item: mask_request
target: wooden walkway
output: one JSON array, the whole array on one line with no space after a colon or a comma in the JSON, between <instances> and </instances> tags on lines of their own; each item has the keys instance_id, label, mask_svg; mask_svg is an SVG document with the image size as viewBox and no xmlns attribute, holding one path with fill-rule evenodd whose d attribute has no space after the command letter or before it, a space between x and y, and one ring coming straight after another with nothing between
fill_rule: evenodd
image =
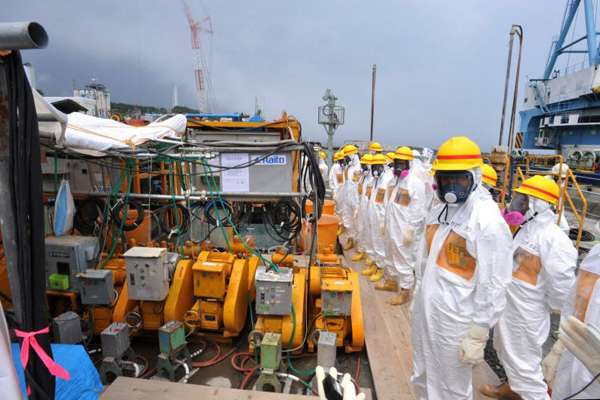
<instances>
[{"instance_id":1,"label":"wooden walkway","mask_svg":"<svg viewBox=\"0 0 600 400\"><path fill-rule=\"evenodd\" d=\"M392 296L389 292L376 291L373 284L368 281L366 277L361 276L361 296L365 327L365 337L367 353L374 383L374 397L378 400L409 400L416 399L410 381L412 370L412 350L411 346L409 305L397 306L391 306L385 302ZM483 383L500 384L499 380L487 363L483 363L474 368L473 387L474 399L483 400L488 398L479 394L476 388ZM364 264L352 262L350 257L354 254L351 250L344 258L347 264L359 272Z\"/></svg>"}]
</instances>

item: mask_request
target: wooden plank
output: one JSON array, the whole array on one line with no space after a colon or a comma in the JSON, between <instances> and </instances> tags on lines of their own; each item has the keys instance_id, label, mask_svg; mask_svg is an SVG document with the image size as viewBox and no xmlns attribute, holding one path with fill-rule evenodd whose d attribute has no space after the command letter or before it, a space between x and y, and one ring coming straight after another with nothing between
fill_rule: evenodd
<instances>
[{"instance_id":1,"label":"wooden plank","mask_svg":"<svg viewBox=\"0 0 600 400\"><path fill-rule=\"evenodd\" d=\"M195 400L199 399L208 400L303 400L317 397L312 396L292 395L286 395L279 393L273 393L224 388L190 384L183 384L164 381L135 379L135 378L118 377L101 396L100 399L109 400L141 400L145 399L160 400Z\"/></svg>"},{"instance_id":2,"label":"wooden plank","mask_svg":"<svg viewBox=\"0 0 600 400\"><path fill-rule=\"evenodd\" d=\"M158 400L196 400L200 399L205 400L297 400L318 399L318 396L308 396L263 392L215 387L201 385L176 383L160 380L146 380L123 377L118 377L99 398L103 400L143 400L147 399ZM372 392L368 389L363 389L367 400L372 400Z\"/></svg>"},{"instance_id":3,"label":"wooden plank","mask_svg":"<svg viewBox=\"0 0 600 400\"><path fill-rule=\"evenodd\" d=\"M400 340L391 335L386 322L386 318L381 311L376 292L362 275L360 279L361 287L361 296L365 329L365 338L367 354L374 384L375 395L378 400L411 400L415 398L410 381L410 375L412 367L410 343L406 347L406 339ZM360 264L354 264L351 260L352 252L345 256L346 265L352 266L355 270L360 271ZM397 334L403 336L408 329L402 329ZM409 324L404 327L409 329ZM404 357L399 355L404 352ZM390 351L391 347L395 351Z\"/></svg>"},{"instance_id":4,"label":"wooden plank","mask_svg":"<svg viewBox=\"0 0 600 400\"><path fill-rule=\"evenodd\" d=\"M375 393L378 400L395 399L415 399L410 377L412 373L412 359L411 332L409 304L401 306L391 306L386 301L393 295L388 292L374 290L374 285L365 277L361 275L361 298L363 302L363 311L365 323L365 337L369 362L373 377ZM479 394L476 388L485 383L494 384L500 384L499 380L491 368L486 363L482 363L473 369L473 387L474 399L481 400L488 398ZM359 272L362 268L362 263L355 263L351 261L352 251L345 255L345 264L351 266Z\"/></svg>"}]
</instances>

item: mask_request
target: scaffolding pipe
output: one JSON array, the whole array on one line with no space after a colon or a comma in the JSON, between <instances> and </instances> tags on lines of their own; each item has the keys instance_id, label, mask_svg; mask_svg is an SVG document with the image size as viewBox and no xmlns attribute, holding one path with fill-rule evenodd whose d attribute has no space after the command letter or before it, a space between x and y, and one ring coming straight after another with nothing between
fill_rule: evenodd
<instances>
[{"instance_id":1,"label":"scaffolding pipe","mask_svg":"<svg viewBox=\"0 0 600 400\"><path fill-rule=\"evenodd\" d=\"M47 47L48 37L44 28L38 22L8 22L4 23L0 23L0 49L5 50L36 49Z\"/></svg>"}]
</instances>

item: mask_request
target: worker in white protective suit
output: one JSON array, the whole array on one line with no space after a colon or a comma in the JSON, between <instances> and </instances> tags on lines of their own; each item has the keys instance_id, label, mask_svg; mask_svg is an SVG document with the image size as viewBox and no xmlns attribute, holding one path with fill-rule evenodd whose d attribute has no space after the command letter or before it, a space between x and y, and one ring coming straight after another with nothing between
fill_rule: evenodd
<instances>
[{"instance_id":1,"label":"worker in white protective suit","mask_svg":"<svg viewBox=\"0 0 600 400\"><path fill-rule=\"evenodd\" d=\"M354 211L357 206L358 197L357 192L357 184L361 169L358 153L358 149L354 144L344 145L343 151L345 163L344 172L344 183L338 197L340 197L342 202L340 209L340 216L342 224L339 237L343 250L350 250L353 246L353 240L355 233L355 224L353 220Z\"/></svg>"},{"instance_id":2,"label":"worker in white protective suit","mask_svg":"<svg viewBox=\"0 0 600 400\"><path fill-rule=\"evenodd\" d=\"M435 172L437 191L441 204L432 209L425 235L428 254L424 269L421 287L415 294L412 322L413 368L412 382L418 399L441 400L472 399L472 367L483 361L485 345L491 328L495 325L504 308L506 287L510 281L510 258L511 234L489 192L481 186L481 170L482 160L479 147L467 137L454 137L441 144L432 168Z\"/></svg>"},{"instance_id":3,"label":"worker in white protective suit","mask_svg":"<svg viewBox=\"0 0 600 400\"><path fill-rule=\"evenodd\" d=\"M340 200L338 197L339 191L344 181L343 172L343 164L344 160L339 151L335 153L333 158L334 162L329 172L329 187L332 191L332 197L336 204L336 214L340 215L339 214L339 204Z\"/></svg>"},{"instance_id":4,"label":"worker in white protective suit","mask_svg":"<svg viewBox=\"0 0 600 400\"><path fill-rule=\"evenodd\" d=\"M367 243L366 239L368 235L364 234L368 228L368 224L366 222L366 208L369 198L367 195L367 187L372 187L371 183L372 179L371 170L371 164L373 160L373 155L369 153L362 155L360 162L361 164L361 175L357 184L357 189L358 203L354 215L354 219L356 226L356 231L355 242L356 252L352 257L352 261L359 261L363 259L365 255L365 251Z\"/></svg>"},{"instance_id":5,"label":"worker in white protective suit","mask_svg":"<svg viewBox=\"0 0 600 400\"><path fill-rule=\"evenodd\" d=\"M542 346L548 337L550 330L550 312L562 309L575 279L575 270L577 259L577 252L569 238L556 224L556 215L553 208L559 201L559 188L555 182L538 175L527 179L517 188L506 212L524 215L512 242L512 279L507 291L507 306L494 331L494 347L498 353L498 357L506 371L508 382L496 387L485 385L479 389L483 394L495 398L522 398L526 400L546 400L550 399L542 370Z\"/></svg>"},{"instance_id":6,"label":"worker in white protective suit","mask_svg":"<svg viewBox=\"0 0 600 400\"><path fill-rule=\"evenodd\" d=\"M497 186L497 173L495 169L491 165L487 164L482 164L482 184L490 193L492 197L495 201L498 201L498 191L496 190Z\"/></svg>"},{"instance_id":7,"label":"worker in white protective suit","mask_svg":"<svg viewBox=\"0 0 600 400\"><path fill-rule=\"evenodd\" d=\"M370 142L368 148L370 154L373 155L379 154L382 153L383 149L382 145L380 143L376 142Z\"/></svg>"},{"instance_id":8,"label":"worker in white protective suit","mask_svg":"<svg viewBox=\"0 0 600 400\"><path fill-rule=\"evenodd\" d=\"M328 177L329 179L328 172L329 168L326 162L327 155L324 150L323 152L322 149L319 153L319 169L323 178L324 182L328 182Z\"/></svg>"},{"instance_id":9,"label":"worker in white protective suit","mask_svg":"<svg viewBox=\"0 0 600 400\"><path fill-rule=\"evenodd\" d=\"M600 263L600 244L596 244L581 263L578 272L576 282L572 287L569 295L561 313L561 321L566 321L570 317L575 317L579 321L600 327ZM545 358L542 364L545 380L551 388L553 399L564 399L583 388L592 380L599 370L591 371L565 347L566 338L564 329L561 329L559 336L551 351ZM600 399L600 382L596 381L574 398L580 399ZM600 357L596 363L600 366Z\"/></svg>"},{"instance_id":10,"label":"worker in white protective suit","mask_svg":"<svg viewBox=\"0 0 600 400\"><path fill-rule=\"evenodd\" d=\"M386 257L384 266L385 274L385 279L376 285L375 289L397 292L396 296L390 299L389 303L393 305L402 305L410 299L410 294L414 284L414 272L416 260L416 251L417 239L423 235L425 219L428 213L433 195L432 184L432 178L428 171L423 168L418 153L414 154L409 147L400 147L395 151L393 168L394 176L392 190L386 206L384 243L386 251Z\"/></svg>"},{"instance_id":11,"label":"worker in white protective suit","mask_svg":"<svg viewBox=\"0 0 600 400\"><path fill-rule=\"evenodd\" d=\"M384 276L384 271L383 266L385 263L384 228L385 210L388 193L388 189L393 177L393 170L387 166L388 161L383 154L376 154L373 159L372 172L374 179L373 191L369 203L367 211L368 224L370 225L369 236L370 234L370 246L367 250L367 254L373 262L368 270L362 272L369 276L369 281L374 282L381 280Z\"/></svg>"}]
</instances>

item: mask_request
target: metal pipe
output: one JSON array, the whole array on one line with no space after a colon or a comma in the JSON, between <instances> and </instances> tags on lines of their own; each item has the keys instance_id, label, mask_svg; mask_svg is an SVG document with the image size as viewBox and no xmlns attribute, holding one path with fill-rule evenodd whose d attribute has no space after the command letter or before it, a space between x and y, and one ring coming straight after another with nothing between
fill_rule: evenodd
<instances>
[{"instance_id":1,"label":"metal pipe","mask_svg":"<svg viewBox=\"0 0 600 400\"><path fill-rule=\"evenodd\" d=\"M513 25L510 32L509 48L505 79L503 99L501 116L499 137L498 144L500 147L502 144L505 118L506 106L510 76L511 63L512 59L512 51L513 47L515 30Z\"/></svg>"},{"instance_id":2,"label":"metal pipe","mask_svg":"<svg viewBox=\"0 0 600 400\"><path fill-rule=\"evenodd\" d=\"M307 194L300 192L225 192L220 192L220 194L213 194L205 192L192 192L189 196L183 195L169 195L145 193L129 193L128 198L135 198L161 200L172 200L174 199L179 201L183 200L202 201L208 198L218 198L219 196L226 198L239 198L266 199L288 197L303 197ZM81 195L99 197L106 197L112 194L108 192L74 192L74 195ZM118 193L114 195L120 197L124 197L126 193Z\"/></svg>"},{"instance_id":3,"label":"metal pipe","mask_svg":"<svg viewBox=\"0 0 600 400\"><path fill-rule=\"evenodd\" d=\"M376 76L376 64L373 64L372 69L372 81L371 102L370 127L370 140L372 143L373 139L374 116L375 102L375 98Z\"/></svg>"},{"instance_id":4,"label":"metal pipe","mask_svg":"<svg viewBox=\"0 0 600 400\"><path fill-rule=\"evenodd\" d=\"M38 22L6 22L4 23L0 23L0 49L7 50L12 50L42 48L46 47L48 42L48 36L44 28Z\"/></svg>"},{"instance_id":5,"label":"metal pipe","mask_svg":"<svg viewBox=\"0 0 600 400\"><path fill-rule=\"evenodd\" d=\"M509 136L508 140L509 154L512 158L512 154L514 143L514 134L516 119L517 102L518 98L518 92L520 72L521 61L523 41L523 28L519 25L512 25L516 29L516 33L519 39L519 50L518 55L516 72L512 106L511 115Z\"/></svg>"},{"instance_id":6,"label":"metal pipe","mask_svg":"<svg viewBox=\"0 0 600 400\"><path fill-rule=\"evenodd\" d=\"M584 0L585 19L586 27L587 50L589 63L590 67L591 67L598 63L598 49L596 37L595 19L594 10L594 5L592 0Z\"/></svg>"}]
</instances>

